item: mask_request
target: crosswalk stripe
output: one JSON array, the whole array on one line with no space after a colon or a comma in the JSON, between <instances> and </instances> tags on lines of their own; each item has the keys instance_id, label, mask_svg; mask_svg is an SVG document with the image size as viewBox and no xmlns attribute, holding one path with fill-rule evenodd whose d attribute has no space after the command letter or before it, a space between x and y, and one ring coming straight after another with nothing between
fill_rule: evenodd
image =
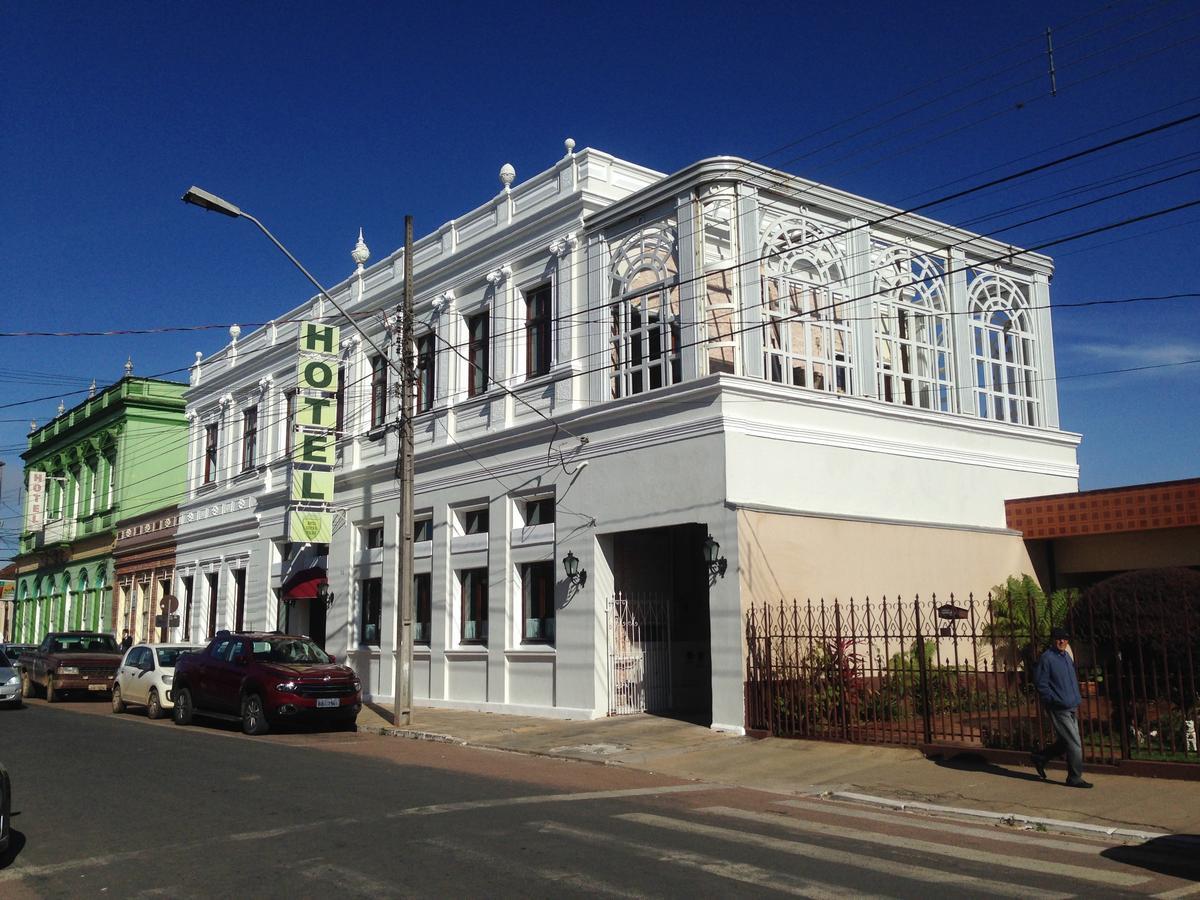
<instances>
[{"instance_id":1,"label":"crosswalk stripe","mask_svg":"<svg viewBox=\"0 0 1200 900\"><path fill-rule=\"evenodd\" d=\"M540 832L564 835L592 844L604 843L661 862L671 863L730 880L765 888L781 893L818 900L849 900L853 898L871 898L861 892L789 874L771 871L751 864L720 859L692 851L656 847L620 838L612 835L555 822L536 823Z\"/></svg>"},{"instance_id":2,"label":"crosswalk stripe","mask_svg":"<svg viewBox=\"0 0 1200 900\"><path fill-rule=\"evenodd\" d=\"M1023 885L1013 884L896 861L876 858L862 853L853 853L791 839L787 840L766 835L670 818L652 814L630 813L615 816L621 820L758 847L845 866L851 869L864 869L892 876L930 883L950 885L961 892L966 890L1011 898L1054 898L1065 900L1073 894L1046 891Z\"/></svg>"},{"instance_id":3,"label":"crosswalk stripe","mask_svg":"<svg viewBox=\"0 0 1200 900\"><path fill-rule=\"evenodd\" d=\"M848 807L843 804L820 801L784 800L775 805L822 813L841 818L851 818L891 823L908 828L939 831L960 835L974 836L1001 842L1029 844L1040 847L1093 856L1098 855L1110 847L1112 843L1098 844L1085 844L1045 837L1039 837L1007 831L1002 827L982 828L966 826L950 822L940 822L909 814L892 815L869 810Z\"/></svg>"},{"instance_id":4,"label":"crosswalk stripe","mask_svg":"<svg viewBox=\"0 0 1200 900\"><path fill-rule=\"evenodd\" d=\"M900 848L930 854L1032 872L1041 875L1055 875L1109 885L1127 887L1143 883L1149 879L1145 876L1037 859L1017 857L955 845L949 845L886 834L873 833L859 829L806 821L790 817L759 813L724 807L709 807L703 812L771 825L797 831L840 837L860 842Z\"/></svg>"},{"instance_id":5,"label":"crosswalk stripe","mask_svg":"<svg viewBox=\"0 0 1200 900\"><path fill-rule=\"evenodd\" d=\"M514 862L512 858L481 850L465 841L446 837L428 837L421 839L420 843L453 853L457 861L469 861L478 865L481 869L495 873L505 873L526 883L532 875L557 884L571 887L590 894L624 898L628 900L648 900L650 895L633 891L610 884L596 877L580 873L531 865L525 861Z\"/></svg>"},{"instance_id":6,"label":"crosswalk stripe","mask_svg":"<svg viewBox=\"0 0 1200 900\"><path fill-rule=\"evenodd\" d=\"M418 815L427 815L490 808L551 803L617 799L715 790L711 784L684 784L655 787L569 793L561 794L545 794L440 804L402 809L386 814L387 819Z\"/></svg>"},{"instance_id":7,"label":"crosswalk stripe","mask_svg":"<svg viewBox=\"0 0 1200 900\"><path fill-rule=\"evenodd\" d=\"M1192 884L1187 885L1171 890L1153 895L1160 900L1177 900L1177 898L1188 897L1200 893L1200 881Z\"/></svg>"}]
</instances>

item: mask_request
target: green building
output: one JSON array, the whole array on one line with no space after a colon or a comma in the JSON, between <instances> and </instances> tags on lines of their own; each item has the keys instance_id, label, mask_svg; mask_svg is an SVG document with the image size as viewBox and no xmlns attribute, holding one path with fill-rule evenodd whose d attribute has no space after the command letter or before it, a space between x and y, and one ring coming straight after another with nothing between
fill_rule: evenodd
<instances>
[{"instance_id":1,"label":"green building","mask_svg":"<svg viewBox=\"0 0 1200 900\"><path fill-rule=\"evenodd\" d=\"M28 434L28 449L21 455L25 463L26 509L16 566L16 603L12 640L36 643L49 631L71 629L116 631L113 608L114 548L118 522L176 502L185 490L187 465L187 428L184 395L186 384L129 375Z\"/></svg>"}]
</instances>

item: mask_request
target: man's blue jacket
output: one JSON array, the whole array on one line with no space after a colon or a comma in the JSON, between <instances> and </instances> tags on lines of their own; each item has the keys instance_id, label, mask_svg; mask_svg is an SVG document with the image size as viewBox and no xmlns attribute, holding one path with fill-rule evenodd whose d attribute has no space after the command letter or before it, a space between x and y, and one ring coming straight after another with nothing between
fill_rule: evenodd
<instances>
[{"instance_id":1,"label":"man's blue jacket","mask_svg":"<svg viewBox=\"0 0 1200 900\"><path fill-rule=\"evenodd\" d=\"M1036 678L1036 687L1043 703L1052 710L1067 710L1076 709L1081 703L1079 684L1074 662L1068 654L1051 647L1042 654L1037 667Z\"/></svg>"}]
</instances>

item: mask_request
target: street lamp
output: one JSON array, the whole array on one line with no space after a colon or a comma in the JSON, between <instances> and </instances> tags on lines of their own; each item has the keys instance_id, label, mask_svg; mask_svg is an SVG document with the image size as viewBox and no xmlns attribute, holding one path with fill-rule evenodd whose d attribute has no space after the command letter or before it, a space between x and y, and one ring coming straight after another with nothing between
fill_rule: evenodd
<instances>
[{"instance_id":1,"label":"street lamp","mask_svg":"<svg viewBox=\"0 0 1200 900\"><path fill-rule=\"evenodd\" d=\"M400 324L401 363L387 354L278 239L257 218L218 196L193 185L181 198L183 202L233 218L247 218L287 257L361 336L400 376L400 439L401 517L399 612L392 620L396 623L393 641L393 722L397 725L412 724L413 577L413 470L412 400L414 396L415 362L412 331L413 277L412 217L405 215L404 285ZM332 606L333 596L324 583L324 593L319 599L328 606Z\"/></svg>"},{"instance_id":2,"label":"street lamp","mask_svg":"<svg viewBox=\"0 0 1200 900\"><path fill-rule=\"evenodd\" d=\"M587 571L580 568L580 562L573 552L569 551L562 561L567 578L570 583L582 588L586 584L587 576Z\"/></svg>"},{"instance_id":3,"label":"street lamp","mask_svg":"<svg viewBox=\"0 0 1200 900\"><path fill-rule=\"evenodd\" d=\"M727 558L719 556L720 544L709 534L706 538L703 547L705 559L710 575L718 575L723 579L727 569Z\"/></svg>"}]
</instances>

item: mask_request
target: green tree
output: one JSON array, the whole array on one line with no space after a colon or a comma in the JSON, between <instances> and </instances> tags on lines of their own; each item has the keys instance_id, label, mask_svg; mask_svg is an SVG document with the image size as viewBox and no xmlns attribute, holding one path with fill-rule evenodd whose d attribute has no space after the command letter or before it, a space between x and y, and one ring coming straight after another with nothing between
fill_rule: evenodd
<instances>
[{"instance_id":1,"label":"green tree","mask_svg":"<svg viewBox=\"0 0 1200 900\"><path fill-rule=\"evenodd\" d=\"M1078 600L1078 592L1073 589L1056 591L1047 596L1034 579L1027 575L1008 577L1004 584L993 586L989 598L989 622L983 627L983 634L993 642L998 651L1006 647L1014 659L1023 662L1027 672L1031 670L1040 653L1048 645L1051 628L1066 624L1071 609Z\"/></svg>"}]
</instances>

